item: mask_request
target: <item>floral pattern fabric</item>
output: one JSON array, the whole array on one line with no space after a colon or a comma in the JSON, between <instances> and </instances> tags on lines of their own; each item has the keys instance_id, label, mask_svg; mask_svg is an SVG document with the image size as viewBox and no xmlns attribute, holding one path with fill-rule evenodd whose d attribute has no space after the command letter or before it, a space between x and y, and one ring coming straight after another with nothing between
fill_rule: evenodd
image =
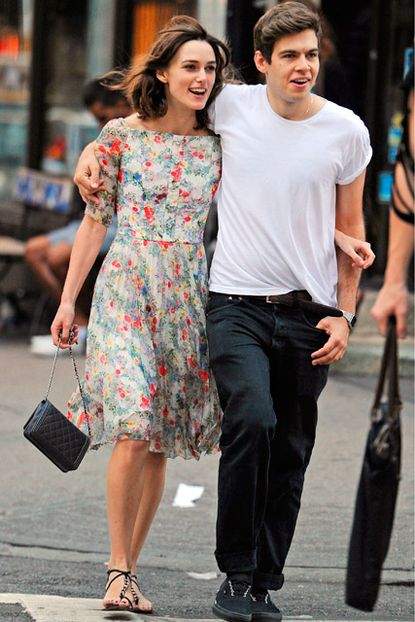
<instances>
[{"instance_id":1,"label":"floral pattern fabric","mask_svg":"<svg viewBox=\"0 0 415 622\"><path fill-rule=\"evenodd\" d=\"M104 177L104 189L99 195L99 204L89 203L85 213L108 227L116 209L118 225L117 234L101 268L95 287L89 323L84 388L92 433L92 447L125 439L149 440L151 451L160 452L169 457L198 458L202 452L217 450L221 414L214 382L209 369L204 310L207 296L207 269L203 243L203 231L208 211L220 178L221 162L219 138L212 136L184 136L130 128L121 118L108 123L98 138L96 151ZM78 389L68 402L68 417L85 430L86 424L80 395Z\"/></svg>"}]
</instances>

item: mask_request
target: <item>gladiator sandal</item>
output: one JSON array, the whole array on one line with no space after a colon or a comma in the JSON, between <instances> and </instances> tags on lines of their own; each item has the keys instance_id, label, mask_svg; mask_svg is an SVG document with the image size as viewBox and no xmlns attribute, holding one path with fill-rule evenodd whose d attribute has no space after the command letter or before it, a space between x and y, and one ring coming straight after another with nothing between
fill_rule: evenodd
<instances>
[{"instance_id":1,"label":"gladiator sandal","mask_svg":"<svg viewBox=\"0 0 415 622\"><path fill-rule=\"evenodd\" d=\"M130 587L131 575L129 571L125 571L113 568L107 571L107 575L108 577L106 587L106 594L114 581L123 576L124 580L123 585L118 597L116 597L106 602L104 596L103 609L107 611L133 611L133 604L130 599L126 595L126 590ZM112 573L116 573L112 580L110 577ZM119 598L119 603L111 602ZM122 604L122 601L128 601L128 604Z\"/></svg>"},{"instance_id":2,"label":"gladiator sandal","mask_svg":"<svg viewBox=\"0 0 415 622\"><path fill-rule=\"evenodd\" d=\"M144 614L152 614L153 610L152 608L148 610L139 609L140 597L143 597L140 586L138 582L137 575L131 573L130 578L131 586L131 590L133 597L133 611L137 613Z\"/></svg>"}]
</instances>

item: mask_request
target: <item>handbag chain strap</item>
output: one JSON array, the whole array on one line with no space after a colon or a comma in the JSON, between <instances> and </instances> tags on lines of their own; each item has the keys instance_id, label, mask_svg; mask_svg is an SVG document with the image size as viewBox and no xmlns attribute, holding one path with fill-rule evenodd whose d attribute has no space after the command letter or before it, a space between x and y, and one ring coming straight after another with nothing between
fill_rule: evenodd
<instances>
[{"instance_id":1,"label":"handbag chain strap","mask_svg":"<svg viewBox=\"0 0 415 622\"><path fill-rule=\"evenodd\" d=\"M86 420L88 429L88 435L91 436L91 431L90 427L88 411L87 410L85 397L82 388L77 367L75 359L71 345L69 347L69 351L72 361L83 405ZM59 340L54 357L53 361L47 389L46 394L44 399L47 400L50 392L55 372L58 357L60 348L61 339L61 335L59 335ZM71 332L68 339L71 340Z\"/></svg>"}]
</instances>

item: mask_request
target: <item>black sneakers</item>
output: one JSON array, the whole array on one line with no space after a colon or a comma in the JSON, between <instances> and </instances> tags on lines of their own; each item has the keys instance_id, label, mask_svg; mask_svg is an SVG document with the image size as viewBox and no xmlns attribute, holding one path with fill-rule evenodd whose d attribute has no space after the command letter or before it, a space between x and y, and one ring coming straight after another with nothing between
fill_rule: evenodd
<instances>
[{"instance_id":1,"label":"black sneakers","mask_svg":"<svg viewBox=\"0 0 415 622\"><path fill-rule=\"evenodd\" d=\"M251 586L247 583L243 581L236 581L227 578L222 584L218 590L214 604L212 608L213 613L218 617L229 622L251 622L252 618L251 611Z\"/></svg>"},{"instance_id":2,"label":"black sneakers","mask_svg":"<svg viewBox=\"0 0 415 622\"><path fill-rule=\"evenodd\" d=\"M253 588L251 594L251 604L252 622L279 622L282 620L282 616L281 612L271 600L268 592L258 591Z\"/></svg>"}]
</instances>

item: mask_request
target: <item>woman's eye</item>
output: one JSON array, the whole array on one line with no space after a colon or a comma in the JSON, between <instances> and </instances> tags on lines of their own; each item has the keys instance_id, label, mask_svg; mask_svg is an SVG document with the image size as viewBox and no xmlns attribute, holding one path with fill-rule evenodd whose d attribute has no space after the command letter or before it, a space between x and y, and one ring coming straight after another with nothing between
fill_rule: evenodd
<instances>
[{"instance_id":1,"label":"woman's eye","mask_svg":"<svg viewBox=\"0 0 415 622\"><path fill-rule=\"evenodd\" d=\"M188 64L190 65L185 65L185 69L191 70L195 69L195 66L192 64Z\"/></svg>"},{"instance_id":2,"label":"woman's eye","mask_svg":"<svg viewBox=\"0 0 415 622\"><path fill-rule=\"evenodd\" d=\"M206 69L206 71L212 73L210 72L214 72L216 71L216 67L214 66L208 66Z\"/></svg>"}]
</instances>

